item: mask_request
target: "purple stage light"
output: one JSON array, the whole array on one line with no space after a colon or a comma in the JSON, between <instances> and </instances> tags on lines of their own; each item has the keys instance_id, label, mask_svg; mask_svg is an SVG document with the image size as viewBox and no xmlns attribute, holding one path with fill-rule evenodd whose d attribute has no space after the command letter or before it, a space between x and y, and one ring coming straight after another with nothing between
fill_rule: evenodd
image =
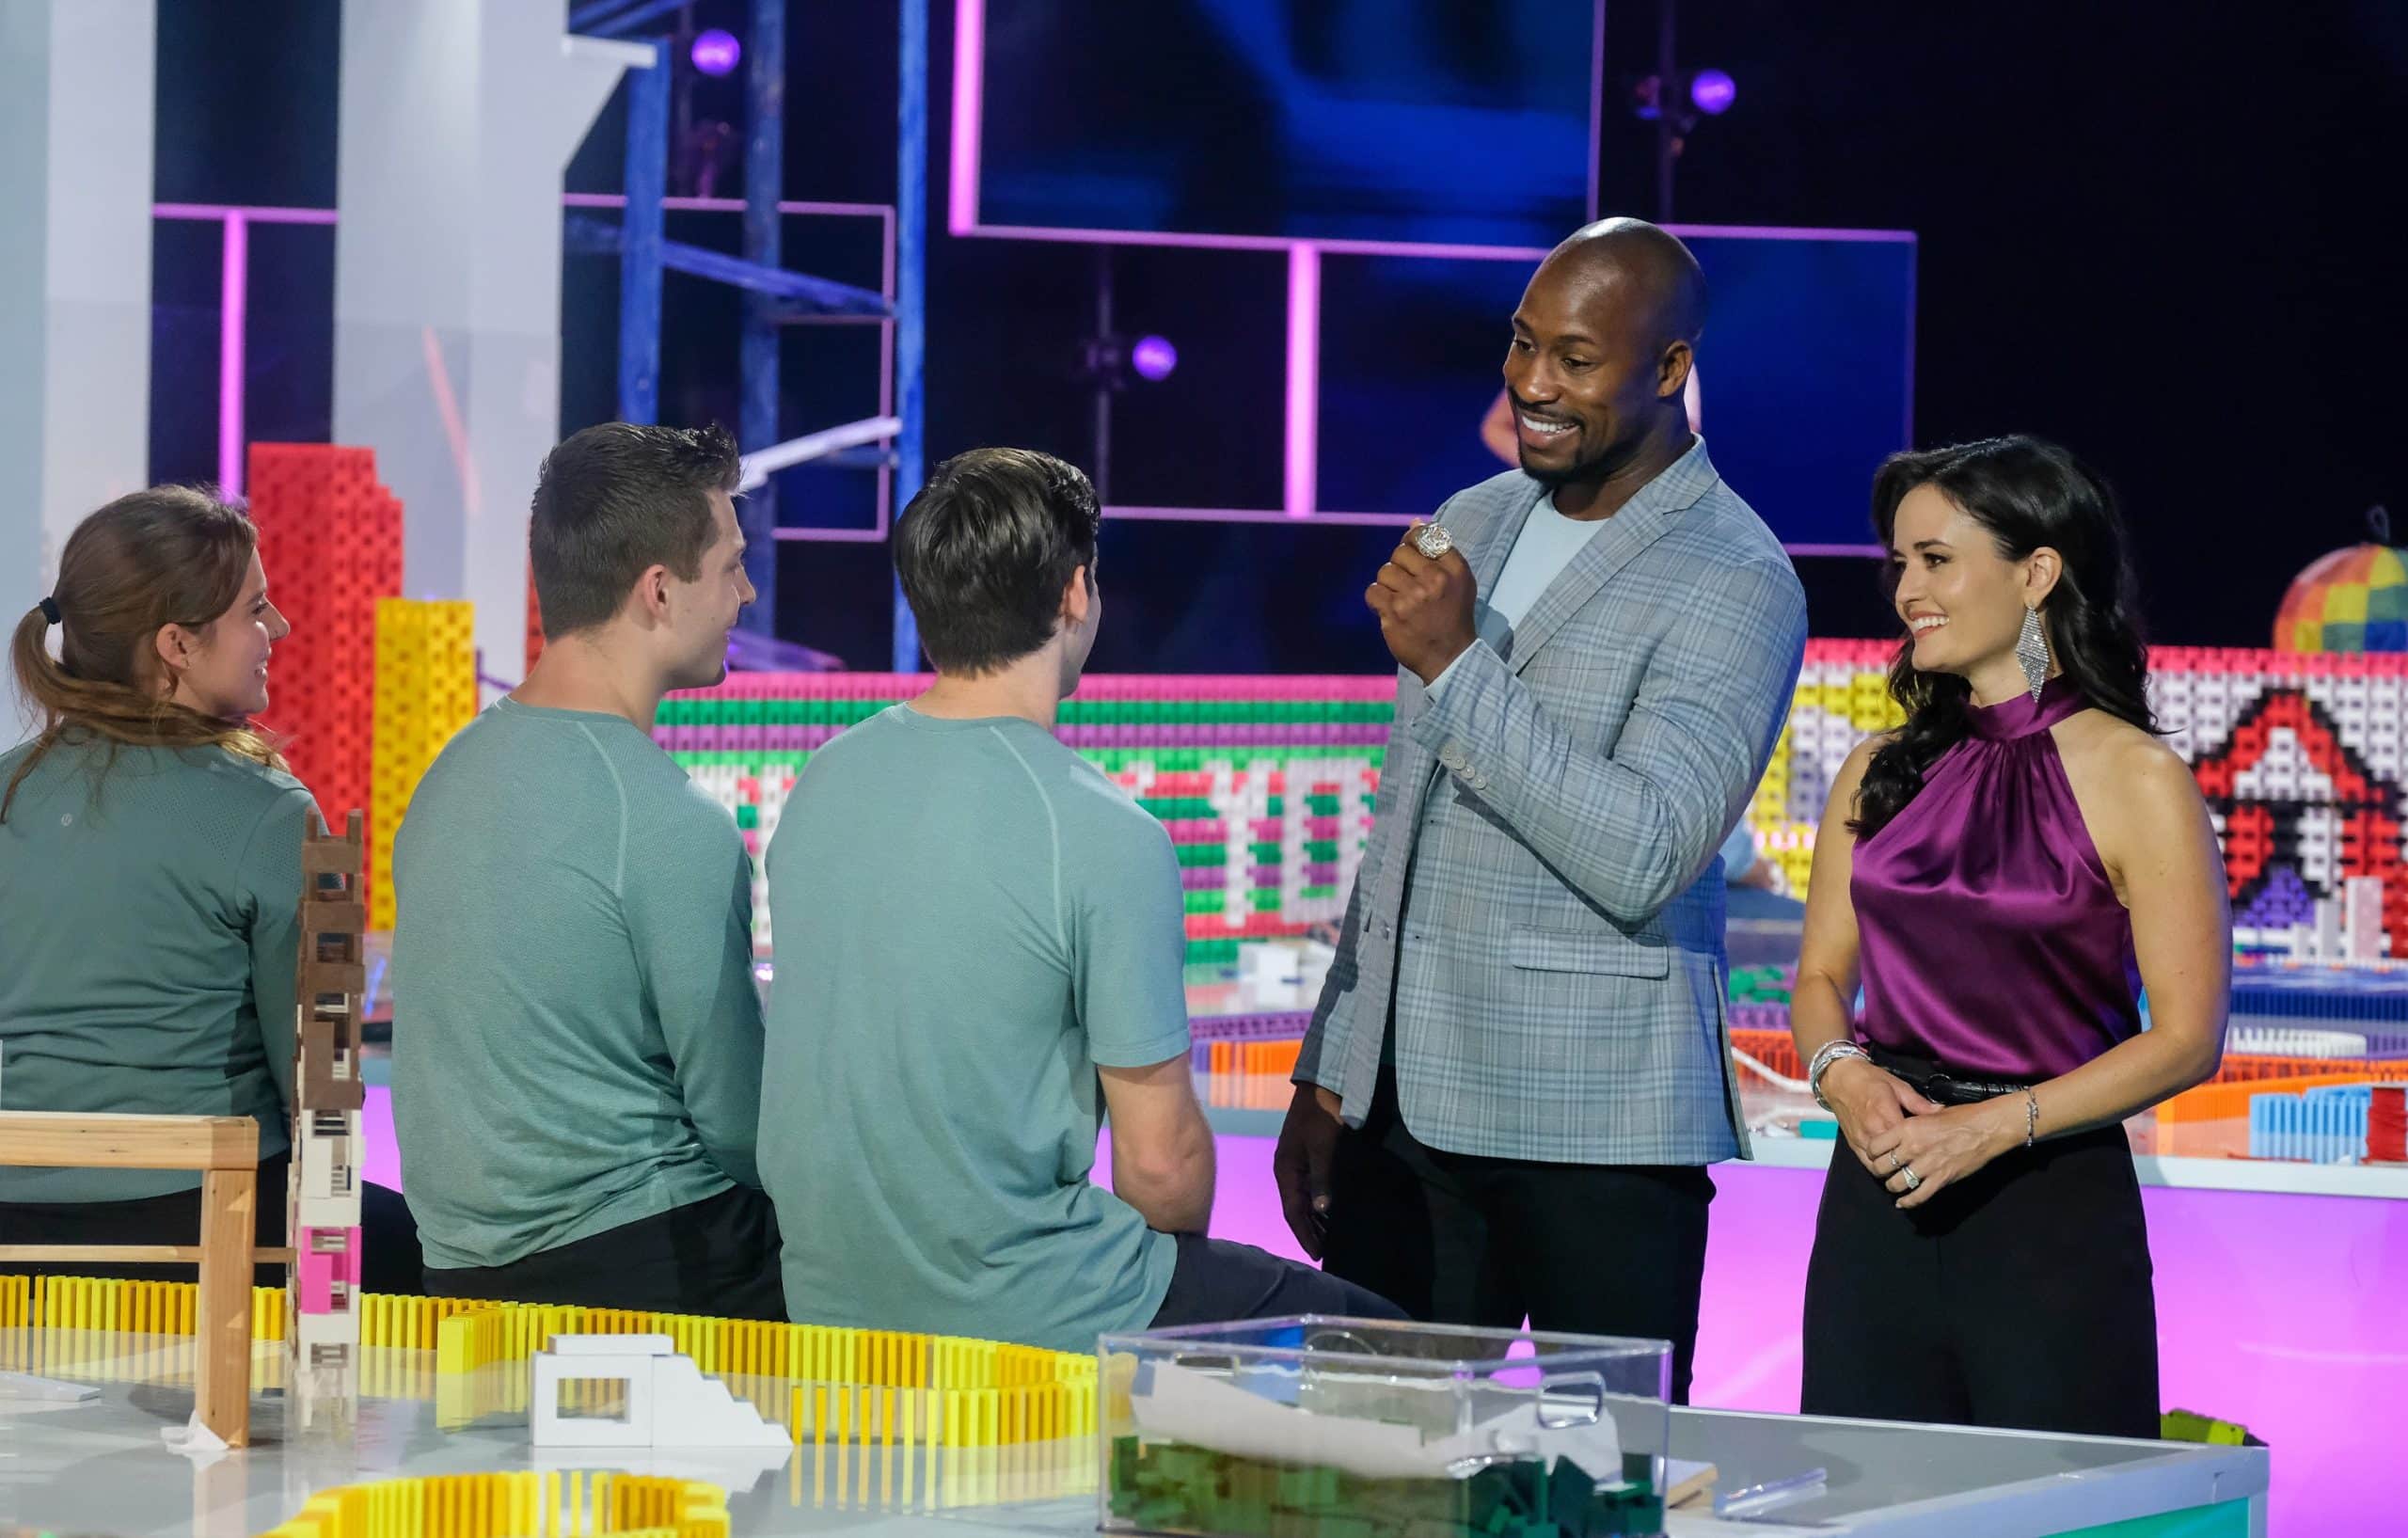
<instances>
[{"instance_id":1,"label":"purple stage light","mask_svg":"<svg viewBox=\"0 0 2408 1538\"><path fill-rule=\"evenodd\" d=\"M1138 340L1131 353L1132 366L1138 375L1151 382L1159 382L1167 377L1177 367L1178 356L1174 345L1163 337L1150 335Z\"/></svg>"},{"instance_id":2,"label":"purple stage light","mask_svg":"<svg viewBox=\"0 0 2408 1538\"><path fill-rule=\"evenodd\" d=\"M737 67L742 55L741 42L732 34L722 29L712 28L696 35L689 54L695 69L704 74L717 77L728 75Z\"/></svg>"},{"instance_id":3,"label":"purple stage light","mask_svg":"<svg viewBox=\"0 0 2408 1538\"><path fill-rule=\"evenodd\" d=\"M1690 94L1693 104L1702 112L1709 116L1719 115L1728 110L1735 100L1735 82L1730 74L1717 68L1697 71L1690 83Z\"/></svg>"}]
</instances>

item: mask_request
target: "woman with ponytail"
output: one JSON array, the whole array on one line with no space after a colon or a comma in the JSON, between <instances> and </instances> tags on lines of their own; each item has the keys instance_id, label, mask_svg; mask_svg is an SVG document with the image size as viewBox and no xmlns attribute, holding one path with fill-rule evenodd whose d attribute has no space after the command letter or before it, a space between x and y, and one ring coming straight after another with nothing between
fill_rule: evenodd
<instances>
[{"instance_id":1,"label":"woman with ponytail","mask_svg":"<svg viewBox=\"0 0 2408 1538\"><path fill-rule=\"evenodd\" d=\"M260 1244L282 1245L293 1050L301 840L312 800L251 718L267 707L272 648L290 629L272 603L248 517L196 489L164 486L119 498L87 517L67 540L55 590L16 624L10 665L39 730L30 742L0 755L0 1109L253 1116L261 1128ZM16 1244L196 1243L197 1173L0 1167L0 1241ZM419 1290L415 1235L397 1193L368 1189L370 1290ZM169 1268L40 1267L80 1275L175 1276Z\"/></svg>"},{"instance_id":2,"label":"woman with ponytail","mask_svg":"<svg viewBox=\"0 0 2408 1538\"><path fill-rule=\"evenodd\" d=\"M2230 923L2221 858L2204 801L2186 767L2154 734L2121 526L2107 486L2062 449L2025 436L1893 456L1877 472L1872 502L1906 635L1891 676L1906 724L1856 749L1834 782L1816 846L1791 1025L1816 1095L1836 1116L1843 1139L1826 1181L1805 1293L1803 1411L1813 1414L2157 1437L2160 1415L2151 1261L2124 1119L2212 1075L2220 1060L2230 973ZM2145 984L2152 1018L2144 1031L2134 991Z\"/></svg>"}]
</instances>

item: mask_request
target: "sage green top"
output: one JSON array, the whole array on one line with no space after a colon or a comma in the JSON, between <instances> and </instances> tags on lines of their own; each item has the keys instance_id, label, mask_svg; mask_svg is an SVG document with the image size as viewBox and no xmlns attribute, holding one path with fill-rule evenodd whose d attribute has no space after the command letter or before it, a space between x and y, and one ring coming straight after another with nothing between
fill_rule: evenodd
<instances>
[{"instance_id":1,"label":"sage green top","mask_svg":"<svg viewBox=\"0 0 2408 1538\"><path fill-rule=\"evenodd\" d=\"M215 749L143 748L66 743L42 755L18 788L0 830L0 1109L198 1115L250 1115L260 1122L262 1158L288 1148L302 837L312 797L293 776ZM198 1187L198 1172L0 1168L0 1202L95 1202L138 1198ZM5 787L32 751L29 744L0 754L0 787Z\"/></svg>"},{"instance_id":2,"label":"sage green top","mask_svg":"<svg viewBox=\"0 0 2408 1538\"><path fill-rule=\"evenodd\" d=\"M629 721L616 715L527 706L505 697L455 735L420 783L396 837L392 1098L404 1185L430 1268L496 1267L745 1185L757 1186L753 1143L761 1096L762 1021L752 962L751 865L733 817Z\"/></svg>"},{"instance_id":3,"label":"sage green top","mask_svg":"<svg viewBox=\"0 0 2408 1538\"><path fill-rule=\"evenodd\" d=\"M1090 1178L1103 1110L1099 1067L1142 1067L1186 1056L1192 1046L1183 989L1184 906L1176 854L1163 825L1044 728L1023 719L934 719L902 704L851 728L813 757L785 803L768 861L778 969L771 997L759 1164L779 1214L788 1314L797 1321L964 1336L1091 1352L1099 1334L1148 1326L1170 1287L1177 1242Z\"/></svg>"}]
</instances>

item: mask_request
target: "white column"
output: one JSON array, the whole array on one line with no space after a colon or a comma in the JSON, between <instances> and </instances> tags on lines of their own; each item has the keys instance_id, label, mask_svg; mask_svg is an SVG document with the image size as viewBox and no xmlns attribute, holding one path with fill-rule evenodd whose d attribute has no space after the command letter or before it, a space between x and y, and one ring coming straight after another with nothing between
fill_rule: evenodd
<instances>
[{"instance_id":1,"label":"white column","mask_svg":"<svg viewBox=\"0 0 2408 1538\"><path fill-rule=\"evenodd\" d=\"M60 546L84 515L147 482L155 36L155 0L0 0L0 639L50 587ZM0 749L23 739L23 722L8 668L0 664Z\"/></svg>"},{"instance_id":2,"label":"white column","mask_svg":"<svg viewBox=\"0 0 2408 1538\"><path fill-rule=\"evenodd\" d=\"M511 0L348 0L342 8L333 439L375 450L380 476L404 502L405 595L472 600L486 671L514 679L520 672L526 617L526 525L537 468L558 436L562 171L626 68L650 60L650 47L564 36L562 8Z\"/></svg>"}]
</instances>

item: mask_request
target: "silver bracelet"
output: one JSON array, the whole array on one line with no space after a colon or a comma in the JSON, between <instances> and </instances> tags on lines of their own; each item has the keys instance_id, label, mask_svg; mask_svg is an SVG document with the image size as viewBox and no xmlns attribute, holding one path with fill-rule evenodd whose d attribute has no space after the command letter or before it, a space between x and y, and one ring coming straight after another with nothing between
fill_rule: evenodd
<instances>
[{"instance_id":1,"label":"silver bracelet","mask_svg":"<svg viewBox=\"0 0 2408 1538\"><path fill-rule=\"evenodd\" d=\"M1809 1087L1817 1104L1827 1111L1833 1109L1821 1090L1821 1083L1829 1069L1836 1062L1849 1057L1867 1058L1866 1051L1852 1039L1843 1038L1827 1043L1815 1053L1809 1067L1808 1077Z\"/></svg>"}]
</instances>

